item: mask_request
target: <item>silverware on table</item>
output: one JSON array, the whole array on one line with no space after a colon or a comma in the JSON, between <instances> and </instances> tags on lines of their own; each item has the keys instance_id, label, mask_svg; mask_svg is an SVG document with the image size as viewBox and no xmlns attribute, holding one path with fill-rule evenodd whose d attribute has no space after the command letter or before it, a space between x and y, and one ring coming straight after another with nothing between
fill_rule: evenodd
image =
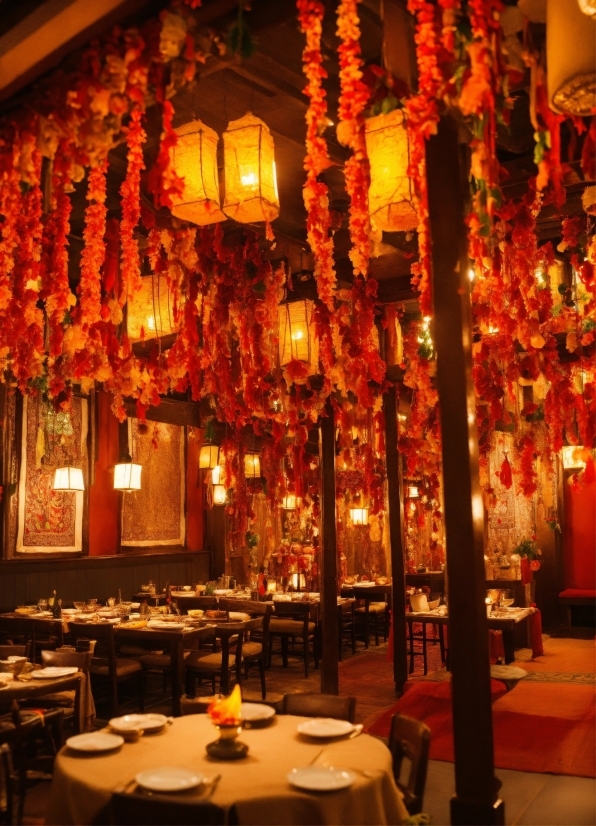
<instances>
[{"instance_id":1,"label":"silverware on table","mask_svg":"<svg viewBox=\"0 0 596 826\"><path fill-rule=\"evenodd\" d=\"M357 724L355 727L353 732L349 735L348 739L353 739L362 733L363 729L363 724Z\"/></svg>"},{"instance_id":2,"label":"silverware on table","mask_svg":"<svg viewBox=\"0 0 596 826\"><path fill-rule=\"evenodd\" d=\"M213 795L218 785L222 775L218 774L211 778L209 787L204 799L206 800L210 799Z\"/></svg>"}]
</instances>

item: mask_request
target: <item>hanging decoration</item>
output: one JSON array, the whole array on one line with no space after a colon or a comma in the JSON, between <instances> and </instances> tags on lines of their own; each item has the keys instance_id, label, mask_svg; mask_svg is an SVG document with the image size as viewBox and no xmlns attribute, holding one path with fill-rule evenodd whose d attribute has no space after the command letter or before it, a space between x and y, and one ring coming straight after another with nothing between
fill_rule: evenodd
<instances>
[{"instance_id":1,"label":"hanging decoration","mask_svg":"<svg viewBox=\"0 0 596 826\"><path fill-rule=\"evenodd\" d=\"M171 150L172 164L176 174L184 181L180 194L172 197L172 215L201 226L225 220L225 216L220 207L220 201L217 158L217 148L218 138L217 133L199 120L194 120L174 130L177 140Z\"/></svg>"},{"instance_id":2,"label":"hanging decoration","mask_svg":"<svg viewBox=\"0 0 596 826\"><path fill-rule=\"evenodd\" d=\"M247 113L243 118L230 122L223 135L224 147L225 195L223 210L227 216L242 223L246 223L275 220L279 213L279 201L273 139L270 131L266 124L251 113Z\"/></svg>"}]
</instances>

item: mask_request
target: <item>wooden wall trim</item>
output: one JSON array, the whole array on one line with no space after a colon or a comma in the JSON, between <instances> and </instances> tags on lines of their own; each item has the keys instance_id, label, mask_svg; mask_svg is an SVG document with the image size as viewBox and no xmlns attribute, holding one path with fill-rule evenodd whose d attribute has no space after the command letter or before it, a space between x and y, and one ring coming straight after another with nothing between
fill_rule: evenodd
<instances>
[{"instance_id":1,"label":"wooden wall trim","mask_svg":"<svg viewBox=\"0 0 596 826\"><path fill-rule=\"evenodd\" d=\"M125 567L145 561L149 564L184 562L189 562L200 557L209 556L209 551L181 551L165 552L161 549L159 553L146 552L145 548L143 553L125 553L117 555L88 557L44 559L46 558L0 560L0 576L20 573L29 567L33 570L40 572L44 571L82 569L89 570L110 567Z\"/></svg>"}]
</instances>

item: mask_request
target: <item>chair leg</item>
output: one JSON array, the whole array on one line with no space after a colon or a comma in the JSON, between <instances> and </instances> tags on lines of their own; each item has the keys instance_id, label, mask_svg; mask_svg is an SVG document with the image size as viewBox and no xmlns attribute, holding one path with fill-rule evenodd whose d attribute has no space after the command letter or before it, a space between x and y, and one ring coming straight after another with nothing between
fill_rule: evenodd
<instances>
[{"instance_id":1,"label":"chair leg","mask_svg":"<svg viewBox=\"0 0 596 826\"><path fill-rule=\"evenodd\" d=\"M408 637L409 647L409 659L410 657L409 674L413 673L414 667L414 650L413 627L411 624L408 624L408 629L409 633Z\"/></svg>"},{"instance_id":2,"label":"chair leg","mask_svg":"<svg viewBox=\"0 0 596 826\"><path fill-rule=\"evenodd\" d=\"M144 713L145 704L146 686L146 682L147 676L145 668L142 668L139 677L139 705L141 713Z\"/></svg>"},{"instance_id":3,"label":"chair leg","mask_svg":"<svg viewBox=\"0 0 596 826\"><path fill-rule=\"evenodd\" d=\"M368 649L369 647L369 614L367 610L364 615L365 619L365 648Z\"/></svg>"},{"instance_id":4,"label":"chair leg","mask_svg":"<svg viewBox=\"0 0 596 826\"><path fill-rule=\"evenodd\" d=\"M305 677L308 677L309 673L309 662L310 648L308 635L303 641L305 672ZM315 645L313 636L313 654L314 652L314 645Z\"/></svg>"},{"instance_id":5,"label":"chair leg","mask_svg":"<svg viewBox=\"0 0 596 826\"><path fill-rule=\"evenodd\" d=\"M351 644L352 654L356 654L356 638L355 621L353 618L350 624Z\"/></svg>"},{"instance_id":6,"label":"chair leg","mask_svg":"<svg viewBox=\"0 0 596 826\"><path fill-rule=\"evenodd\" d=\"M426 635L427 624L423 622L423 635L422 639L423 651L423 665L424 670L423 672L426 676L428 671L427 650L427 633Z\"/></svg>"},{"instance_id":7,"label":"chair leg","mask_svg":"<svg viewBox=\"0 0 596 826\"><path fill-rule=\"evenodd\" d=\"M265 673L264 652L258 660L259 666L261 683L262 699L265 700L266 698L266 684Z\"/></svg>"},{"instance_id":8,"label":"chair leg","mask_svg":"<svg viewBox=\"0 0 596 826\"><path fill-rule=\"evenodd\" d=\"M111 687L111 696L112 716L118 716L119 709L118 698L118 691L117 682L118 681L114 680Z\"/></svg>"},{"instance_id":9,"label":"chair leg","mask_svg":"<svg viewBox=\"0 0 596 826\"><path fill-rule=\"evenodd\" d=\"M284 668L288 668L288 638L285 634L281 636L282 659L282 663Z\"/></svg>"},{"instance_id":10,"label":"chair leg","mask_svg":"<svg viewBox=\"0 0 596 826\"><path fill-rule=\"evenodd\" d=\"M195 675L189 670L187 670L186 675L186 693L187 697L192 698L196 697L196 686Z\"/></svg>"},{"instance_id":11,"label":"chair leg","mask_svg":"<svg viewBox=\"0 0 596 826\"><path fill-rule=\"evenodd\" d=\"M374 626L375 640L375 644L378 648L379 644L379 629L378 616L378 612L375 611L374 616Z\"/></svg>"}]
</instances>

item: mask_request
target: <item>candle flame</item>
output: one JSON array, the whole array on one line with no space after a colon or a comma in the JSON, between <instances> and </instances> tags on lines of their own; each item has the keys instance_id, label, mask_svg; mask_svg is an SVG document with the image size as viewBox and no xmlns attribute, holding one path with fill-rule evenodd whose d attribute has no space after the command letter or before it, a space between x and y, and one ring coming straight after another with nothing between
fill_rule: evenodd
<instances>
[{"instance_id":1,"label":"candle flame","mask_svg":"<svg viewBox=\"0 0 596 826\"><path fill-rule=\"evenodd\" d=\"M214 702L208 708L208 713L215 725L239 725L241 721L241 707L242 699L240 686L236 684L232 692L229 696Z\"/></svg>"}]
</instances>

